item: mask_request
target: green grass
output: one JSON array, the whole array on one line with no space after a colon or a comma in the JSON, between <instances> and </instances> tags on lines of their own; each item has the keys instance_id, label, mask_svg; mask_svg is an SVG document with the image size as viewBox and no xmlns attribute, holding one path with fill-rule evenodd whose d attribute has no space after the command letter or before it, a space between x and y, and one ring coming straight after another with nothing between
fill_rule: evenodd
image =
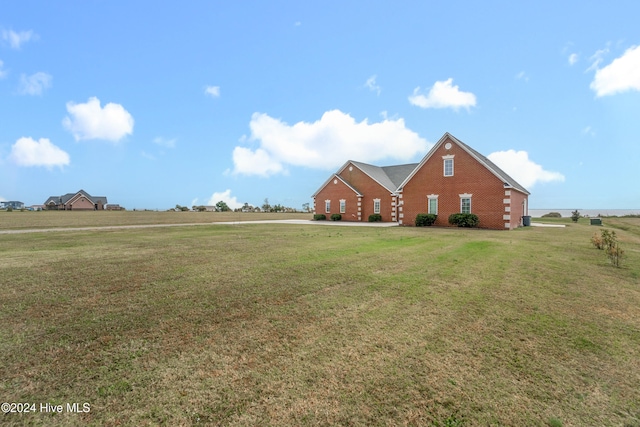
<instances>
[{"instance_id":1,"label":"green grass","mask_svg":"<svg viewBox=\"0 0 640 427\"><path fill-rule=\"evenodd\" d=\"M10 402L90 402L90 413L0 415L0 423L8 425L398 425L464 426L485 425L640 425L640 219L607 219L604 226L614 228L627 256L620 269L610 265L603 253L590 246L590 236L601 229L582 221L562 229L522 228L511 232L446 228L373 228L300 225L232 225L0 235L0 276L3 282L0 309L0 400ZM55 227L77 222L92 226L91 219L68 216ZM11 228L28 228L16 221ZM142 224L155 219L138 217ZM176 213L195 217L208 214Z\"/></svg>"}]
</instances>

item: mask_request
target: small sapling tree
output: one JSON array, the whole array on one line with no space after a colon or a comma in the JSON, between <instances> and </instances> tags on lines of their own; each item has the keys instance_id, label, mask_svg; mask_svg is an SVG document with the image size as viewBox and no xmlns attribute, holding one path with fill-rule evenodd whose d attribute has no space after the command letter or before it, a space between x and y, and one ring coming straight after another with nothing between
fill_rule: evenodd
<instances>
[{"instance_id":1,"label":"small sapling tree","mask_svg":"<svg viewBox=\"0 0 640 427\"><path fill-rule=\"evenodd\" d=\"M576 210L572 212L571 218L574 223L577 223L581 215L580 214L578 210Z\"/></svg>"}]
</instances>

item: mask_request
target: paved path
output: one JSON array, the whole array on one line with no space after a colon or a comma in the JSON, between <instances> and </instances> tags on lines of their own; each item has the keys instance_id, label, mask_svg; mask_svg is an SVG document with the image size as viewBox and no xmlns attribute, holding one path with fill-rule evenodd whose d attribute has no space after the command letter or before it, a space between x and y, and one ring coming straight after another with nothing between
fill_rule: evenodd
<instances>
[{"instance_id":1,"label":"paved path","mask_svg":"<svg viewBox=\"0 0 640 427\"><path fill-rule=\"evenodd\" d=\"M541 223L531 222L531 226L536 227L541 227L560 228L564 228L567 227L563 224L555 224Z\"/></svg>"},{"instance_id":2,"label":"paved path","mask_svg":"<svg viewBox=\"0 0 640 427\"><path fill-rule=\"evenodd\" d=\"M106 226L45 228L39 229L22 229L0 230L0 234L17 234L32 233L55 232L82 231L103 231L129 229L172 227L215 225L232 225L255 224L285 224L308 225L352 226L383 227L389 227L398 226L398 223L388 222L360 222L320 221L291 219L289 220L270 220L248 221L222 222L194 223L162 224L121 225Z\"/></svg>"}]
</instances>

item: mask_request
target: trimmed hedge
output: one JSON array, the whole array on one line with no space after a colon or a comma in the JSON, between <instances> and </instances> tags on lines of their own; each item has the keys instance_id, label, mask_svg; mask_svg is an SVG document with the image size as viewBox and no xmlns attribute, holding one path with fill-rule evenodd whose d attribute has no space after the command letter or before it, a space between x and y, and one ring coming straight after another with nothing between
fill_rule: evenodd
<instances>
[{"instance_id":1,"label":"trimmed hedge","mask_svg":"<svg viewBox=\"0 0 640 427\"><path fill-rule=\"evenodd\" d=\"M326 220L326 215L324 214L314 214L313 219L316 220Z\"/></svg>"},{"instance_id":2,"label":"trimmed hedge","mask_svg":"<svg viewBox=\"0 0 640 427\"><path fill-rule=\"evenodd\" d=\"M418 226L430 226L434 224L437 218L437 214L429 214L421 213L416 216L415 225Z\"/></svg>"},{"instance_id":3,"label":"trimmed hedge","mask_svg":"<svg viewBox=\"0 0 640 427\"><path fill-rule=\"evenodd\" d=\"M342 217L341 214L332 214L330 217L331 220L334 221L340 221Z\"/></svg>"},{"instance_id":4,"label":"trimmed hedge","mask_svg":"<svg viewBox=\"0 0 640 427\"><path fill-rule=\"evenodd\" d=\"M371 214L368 218L368 222L381 222L382 220L382 216L379 214Z\"/></svg>"},{"instance_id":5,"label":"trimmed hedge","mask_svg":"<svg viewBox=\"0 0 640 427\"><path fill-rule=\"evenodd\" d=\"M459 227L477 227L479 223L479 219L477 215L469 213L470 214L460 213L451 214L448 219L449 224L458 226Z\"/></svg>"}]
</instances>

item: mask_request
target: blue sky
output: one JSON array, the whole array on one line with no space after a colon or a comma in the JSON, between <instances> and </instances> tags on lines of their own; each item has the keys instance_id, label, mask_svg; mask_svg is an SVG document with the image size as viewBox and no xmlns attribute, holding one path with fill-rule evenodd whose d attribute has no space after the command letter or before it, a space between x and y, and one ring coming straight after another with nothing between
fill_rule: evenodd
<instances>
[{"instance_id":1,"label":"blue sky","mask_svg":"<svg viewBox=\"0 0 640 427\"><path fill-rule=\"evenodd\" d=\"M3 1L0 10L0 200L20 200L29 205L43 203L48 197L82 189L131 209L164 209L180 205L213 204L222 199L233 207L248 203L260 206L267 197L271 203L301 208L328 176L349 159L385 166L419 161L446 131L492 159L530 191L530 208L640 209L640 25L639 1L512 2L508 1L392 2L275 2L28 1Z\"/></svg>"}]
</instances>

